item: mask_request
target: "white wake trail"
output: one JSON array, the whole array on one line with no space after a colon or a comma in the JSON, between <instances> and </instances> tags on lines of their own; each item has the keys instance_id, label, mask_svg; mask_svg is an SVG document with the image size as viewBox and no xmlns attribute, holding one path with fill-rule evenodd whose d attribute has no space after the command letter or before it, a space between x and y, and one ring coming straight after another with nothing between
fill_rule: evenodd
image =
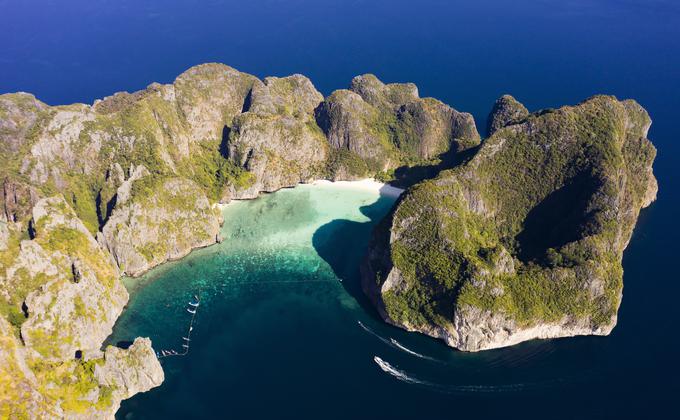
<instances>
[{"instance_id":1,"label":"white wake trail","mask_svg":"<svg viewBox=\"0 0 680 420\"><path fill-rule=\"evenodd\" d=\"M390 346L393 346L391 342L383 337L379 335L371 329L363 324L359 319L357 322L362 329L363 329L370 334L374 336L386 344Z\"/></svg>"},{"instance_id":2,"label":"white wake trail","mask_svg":"<svg viewBox=\"0 0 680 420\"><path fill-rule=\"evenodd\" d=\"M374 336L389 346L398 350L400 350L417 357L423 359L439 363L443 363L438 360L428 356L423 355L407 348L393 338L387 339L381 336L358 320L357 322L362 329Z\"/></svg>"},{"instance_id":3,"label":"white wake trail","mask_svg":"<svg viewBox=\"0 0 680 420\"><path fill-rule=\"evenodd\" d=\"M399 380L405 382L413 384L428 385L434 385L429 383L410 376L404 372L396 368L377 356L374 356L374 360L379 367L385 372L389 374Z\"/></svg>"},{"instance_id":4,"label":"white wake trail","mask_svg":"<svg viewBox=\"0 0 680 420\"><path fill-rule=\"evenodd\" d=\"M436 362L440 362L440 361L436 359L419 353L407 348L400 343L396 340L390 337L390 341L393 346L407 353L423 359Z\"/></svg>"},{"instance_id":5,"label":"white wake trail","mask_svg":"<svg viewBox=\"0 0 680 420\"><path fill-rule=\"evenodd\" d=\"M501 393L522 391L527 388L527 384L517 383L519 384L495 385L450 385L438 384L418 379L409 375L405 372L393 366L378 356L374 356L374 361L382 370L400 381L412 384L424 386L443 393L454 394L485 393Z\"/></svg>"}]
</instances>

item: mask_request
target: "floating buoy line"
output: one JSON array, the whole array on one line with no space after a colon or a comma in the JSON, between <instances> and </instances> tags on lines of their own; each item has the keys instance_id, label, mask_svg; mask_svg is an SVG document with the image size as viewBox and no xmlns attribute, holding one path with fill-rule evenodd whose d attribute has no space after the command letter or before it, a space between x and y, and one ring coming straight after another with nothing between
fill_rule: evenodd
<instances>
[{"instance_id":1,"label":"floating buoy line","mask_svg":"<svg viewBox=\"0 0 680 420\"><path fill-rule=\"evenodd\" d=\"M178 352L179 351L172 349L156 351L156 355L158 359L162 358L174 356L184 356L188 354L190 348L191 336L195 319L200 302L198 295L194 295L194 301L187 302L189 306L185 309L191 314L188 330L186 336L182 336L182 350Z\"/></svg>"}]
</instances>

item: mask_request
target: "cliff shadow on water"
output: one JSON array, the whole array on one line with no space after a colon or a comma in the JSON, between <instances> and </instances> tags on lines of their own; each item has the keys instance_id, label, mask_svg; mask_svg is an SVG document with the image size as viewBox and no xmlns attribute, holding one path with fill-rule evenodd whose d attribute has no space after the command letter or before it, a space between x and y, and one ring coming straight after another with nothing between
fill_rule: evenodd
<instances>
[{"instance_id":1,"label":"cliff shadow on water","mask_svg":"<svg viewBox=\"0 0 680 420\"><path fill-rule=\"evenodd\" d=\"M360 275L360 264L366 253L373 228L381 220L388 215L397 200L381 191L379 198L369 205L360 207L360 212L368 218L368 222L360 222L344 219L336 219L319 227L314 233L312 239L313 247L321 258L328 263L336 276L342 280L342 284L345 289L359 304L366 312L377 315L374 308L362 291Z\"/></svg>"}]
</instances>

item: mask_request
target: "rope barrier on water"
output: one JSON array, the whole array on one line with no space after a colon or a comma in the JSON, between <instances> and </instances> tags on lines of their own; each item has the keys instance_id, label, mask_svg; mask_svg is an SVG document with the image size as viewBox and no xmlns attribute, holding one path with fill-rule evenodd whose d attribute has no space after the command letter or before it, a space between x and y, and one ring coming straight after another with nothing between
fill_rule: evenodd
<instances>
[{"instance_id":1,"label":"rope barrier on water","mask_svg":"<svg viewBox=\"0 0 680 420\"><path fill-rule=\"evenodd\" d=\"M200 303L200 299L198 295L194 295L195 302L189 302L186 309L191 315L190 321L186 335L182 337L182 350L178 351L174 349L165 349L155 352L158 359L175 356L184 356L188 355L190 349L191 339L194 324ZM305 280L301 281L279 280L270 281L248 281L242 282L238 281L230 284L244 285L249 284L286 283L302 283L333 282L328 280Z\"/></svg>"},{"instance_id":2,"label":"rope barrier on water","mask_svg":"<svg viewBox=\"0 0 680 420\"><path fill-rule=\"evenodd\" d=\"M189 302L187 310L191 315L188 330L186 336L181 337L183 341L182 346L183 351L179 352L173 349L165 350L161 350L156 353L157 358L161 359L162 358L174 356L184 356L188 354L190 348L191 336L193 329L194 322L200 305L200 300L198 295L194 295L195 302Z\"/></svg>"}]
</instances>

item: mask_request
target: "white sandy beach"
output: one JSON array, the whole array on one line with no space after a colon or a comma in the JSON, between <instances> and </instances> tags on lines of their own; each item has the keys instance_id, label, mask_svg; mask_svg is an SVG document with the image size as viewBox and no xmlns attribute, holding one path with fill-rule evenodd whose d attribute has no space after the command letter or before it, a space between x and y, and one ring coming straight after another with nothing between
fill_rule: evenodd
<instances>
[{"instance_id":1,"label":"white sandy beach","mask_svg":"<svg viewBox=\"0 0 680 420\"><path fill-rule=\"evenodd\" d=\"M354 181L340 181L318 180L311 183L311 185L331 185L335 187L344 188L360 189L379 192L382 195L392 197L399 197L405 190L378 181L370 178Z\"/></svg>"},{"instance_id":2,"label":"white sandy beach","mask_svg":"<svg viewBox=\"0 0 680 420\"><path fill-rule=\"evenodd\" d=\"M300 185L308 185L329 186L335 188L357 189L367 191L373 191L383 196L398 198L405 190L378 181L372 178L367 178L355 181L340 181L316 180L306 184L297 184ZM233 199L227 203L216 203L215 206L222 209L231 203L241 201L246 201L251 199ZM260 194L264 194L262 191Z\"/></svg>"}]
</instances>

